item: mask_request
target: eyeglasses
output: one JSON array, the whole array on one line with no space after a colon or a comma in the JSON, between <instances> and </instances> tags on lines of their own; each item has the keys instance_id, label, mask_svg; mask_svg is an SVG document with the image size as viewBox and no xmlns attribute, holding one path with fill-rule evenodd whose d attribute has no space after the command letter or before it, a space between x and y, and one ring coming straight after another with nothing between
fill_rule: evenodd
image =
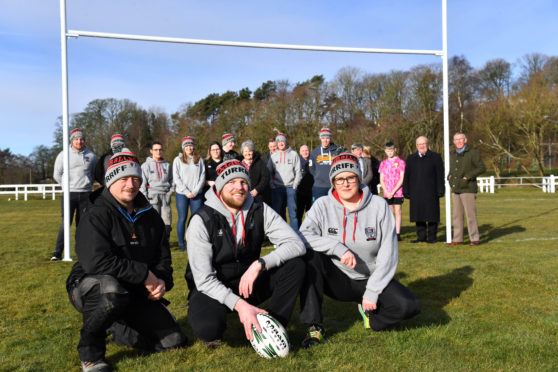
<instances>
[{"instance_id":1,"label":"eyeglasses","mask_svg":"<svg viewBox=\"0 0 558 372\"><path fill-rule=\"evenodd\" d=\"M358 177L356 176L348 176L350 177L342 178L334 178L334 180L333 180L335 185L340 186L344 184L345 182L345 181L349 184L353 184L357 182L358 181Z\"/></svg>"}]
</instances>

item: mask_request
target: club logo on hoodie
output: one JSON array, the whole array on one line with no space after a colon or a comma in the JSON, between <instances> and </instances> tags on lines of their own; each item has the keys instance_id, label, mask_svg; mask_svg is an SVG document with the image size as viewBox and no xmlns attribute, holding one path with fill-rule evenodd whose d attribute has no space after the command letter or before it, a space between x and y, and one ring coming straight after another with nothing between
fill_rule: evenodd
<instances>
[{"instance_id":1,"label":"club logo on hoodie","mask_svg":"<svg viewBox=\"0 0 558 372\"><path fill-rule=\"evenodd\" d=\"M375 228L371 227L365 227L365 235L367 239L366 239L367 241L376 240L376 236L377 236Z\"/></svg>"}]
</instances>

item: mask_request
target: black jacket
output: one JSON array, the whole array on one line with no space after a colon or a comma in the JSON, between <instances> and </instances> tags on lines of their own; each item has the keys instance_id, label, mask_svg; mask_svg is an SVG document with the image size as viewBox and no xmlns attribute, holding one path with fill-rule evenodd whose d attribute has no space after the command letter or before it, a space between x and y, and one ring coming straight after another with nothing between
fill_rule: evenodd
<instances>
[{"instance_id":1,"label":"black jacket","mask_svg":"<svg viewBox=\"0 0 558 372\"><path fill-rule=\"evenodd\" d=\"M300 156L301 168L302 166L303 175L302 179L297 189L297 193L303 195L312 195L312 188L314 181L313 177L309 169L309 161L304 159Z\"/></svg>"},{"instance_id":2,"label":"black jacket","mask_svg":"<svg viewBox=\"0 0 558 372\"><path fill-rule=\"evenodd\" d=\"M101 186L105 186L105 175L108 164L111 158L114 154L112 150L109 150L108 152L101 156L101 157L97 162L95 168L94 175L95 181L97 181Z\"/></svg>"},{"instance_id":3,"label":"black jacket","mask_svg":"<svg viewBox=\"0 0 558 372\"><path fill-rule=\"evenodd\" d=\"M269 180L269 173L267 168L267 164L262 160L258 152L254 152L252 165L250 166L249 173L251 185L251 190L255 189L258 191L258 195L254 198L257 200L266 202L269 198L270 191Z\"/></svg>"},{"instance_id":4,"label":"black jacket","mask_svg":"<svg viewBox=\"0 0 558 372\"><path fill-rule=\"evenodd\" d=\"M236 245L234 234L226 218L221 213L206 204L195 213L202 218L207 230L209 238L212 243L212 265L219 280L226 285L239 280L253 262L260 257L262 243L265 236L264 225L263 205L259 202L253 202L246 216L245 221L246 230L245 245ZM185 276L190 292L197 290L190 265L188 263Z\"/></svg>"},{"instance_id":5,"label":"black jacket","mask_svg":"<svg viewBox=\"0 0 558 372\"><path fill-rule=\"evenodd\" d=\"M149 270L165 282L167 292L173 287L171 259L169 244L165 232L164 224L160 216L151 206L142 193L138 193L134 201L136 208L136 213L131 217L105 187L98 190L91 195L93 203L81 218L76 234L76 252L79 260L73 267L67 281L67 288L87 275L111 275L130 291L147 297L148 293L144 285Z\"/></svg>"},{"instance_id":6,"label":"black jacket","mask_svg":"<svg viewBox=\"0 0 558 372\"><path fill-rule=\"evenodd\" d=\"M440 154L428 150L422 158L416 152L408 156L406 163L403 187L403 193L405 197L410 199L410 221L413 222L419 221L440 222L440 213L439 198L443 196L445 192L444 169L442 159Z\"/></svg>"}]
</instances>

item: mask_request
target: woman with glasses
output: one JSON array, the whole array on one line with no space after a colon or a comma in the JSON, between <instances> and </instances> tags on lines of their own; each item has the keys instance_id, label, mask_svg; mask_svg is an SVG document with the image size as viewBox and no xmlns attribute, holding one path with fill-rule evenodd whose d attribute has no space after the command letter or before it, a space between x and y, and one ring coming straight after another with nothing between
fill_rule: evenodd
<instances>
[{"instance_id":1,"label":"woman with glasses","mask_svg":"<svg viewBox=\"0 0 558 372\"><path fill-rule=\"evenodd\" d=\"M220 143L216 141L212 141L209 145L208 152L205 161L206 178L204 187L203 192L203 196L209 188L214 185L217 175L216 170L219 165L223 162L223 153L222 148Z\"/></svg>"},{"instance_id":2,"label":"woman with glasses","mask_svg":"<svg viewBox=\"0 0 558 372\"><path fill-rule=\"evenodd\" d=\"M394 218L384 198L371 194L370 189L361 183L362 177L357 156L343 152L332 160L329 176L332 185L327 196L316 200L307 215L299 230L308 249L305 257L307 264L307 275L301 294L301 307L300 322L309 326L308 332L301 345L306 348L320 343L324 340L325 330L323 325L322 306L324 293L335 300L357 303L365 327L377 331L385 329L419 313L421 308L421 302L408 289L393 278L395 273L398 261L398 246Z\"/></svg>"},{"instance_id":3,"label":"woman with glasses","mask_svg":"<svg viewBox=\"0 0 558 372\"><path fill-rule=\"evenodd\" d=\"M186 250L186 246L184 242L185 232L185 226L188 215L188 207L192 216L203 204L203 197L202 193L205 182L205 167L203 159L195 153L195 145L193 137L187 136L182 139L182 153L177 156L174 160L172 168L173 172L173 180L175 187L176 196L175 198L178 215L177 230L179 248L182 252Z\"/></svg>"}]
</instances>

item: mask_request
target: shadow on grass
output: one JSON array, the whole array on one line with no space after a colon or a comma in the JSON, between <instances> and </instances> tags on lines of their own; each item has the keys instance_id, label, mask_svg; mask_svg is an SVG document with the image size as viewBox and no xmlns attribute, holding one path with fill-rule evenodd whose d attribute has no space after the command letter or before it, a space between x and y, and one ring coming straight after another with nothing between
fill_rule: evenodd
<instances>
[{"instance_id":1,"label":"shadow on grass","mask_svg":"<svg viewBox=\"0 0 558 372\"><path fill-rule=\"evenodd\" d=\"M465 266L455 269L447 274L417 280L409 284L408 287L422 302L422 312L414 318L395 327L395 329L408 328L417 328L427 326L448 324L451 319L449 315L444 311L444 307L449 304L452 300L459 297L463 291L470 287L474 283L471 275L474 270L471 266ZM405 277L406 273L399 273L396 277L398 280Z\"/></svg>"},{"instance_id":2,"label":"shadow on grass","mask_svg":"<svg viewBox=\"0 0 558 372\"><path fill-rule=\"evenodd\" d=\"M459 297L461 293L471 286L473 282L471 275L474 270L471 266L465 266L455 269L447 274L417 280L409 284L408 288L422 301L422 312L414 318L403 322L396 326L391 330L418 328L427 326L447 324L452 318L443 310L452 300ZM324 323L327 327L327 338L346 331L357 322L362 322L356 303L335 301L325 295L323 306ZM243 326L240 322L236 313L230 313L227 317L227 329L224 335L224 342L232 347L244 347L250 344L245 338ZM298 322L298 312L299 308L298 303L287 329L293 350L298 350L307 328ZM186 317L182 317L179 322L190 340L189 345L198 341L192 334L191 330L187 324ZM403 272L396 274L395 279L400 280L408 276ZM133 351L122 353L122 359L133 355ZM258 306L265 309L265 303ZM117 358L119 354L115 354L112 358Z\"/></svg>"},{"instance_id":3,"label":"shadow on grass","mask_svg":"<svg viewBox=\"0 0 558 372\"><path fill-rule=\"evenodd\" d=\"M495 240L504 236L512 234L526 231L525 227L518 225L504 225L495 227L491 224L484 224L478 227L481 234L481 240L480 238L481 243L486 243L492 240ZM483 236L482 232L486 232L487 233Z\"/></svg>"},{"instance_id":4,"label":"shadow on grass","mask_svg":"<svg viewBox=\"0 0 558 372\"><path fill-rule=\"evenodd\" d=\"M400 233L401 238L402 236L403 241L408 241L413 240L417 238L416 231L416 227L413 222L413 225L409 226L401 226ZM440 242L446 242L445 225L439 224L438 226L437 237L437 241Z\"/></svg>"}]
</instances>

